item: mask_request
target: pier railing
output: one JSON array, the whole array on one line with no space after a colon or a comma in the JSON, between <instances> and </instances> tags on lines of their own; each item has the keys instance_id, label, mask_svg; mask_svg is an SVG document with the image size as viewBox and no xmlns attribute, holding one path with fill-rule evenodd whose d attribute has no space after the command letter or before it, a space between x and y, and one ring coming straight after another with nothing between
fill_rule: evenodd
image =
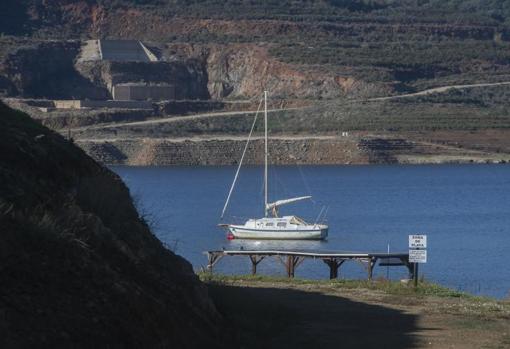
<instances>
[{"instance_id":1,"label":"pier railing","mask_svg":"<svg viewBox=\"0 0 510 349\"><path fill-rule=\"evenodd\" d=\"M330 273L330 279L334 279L338 277L340 267L346 261L352 260L361 263L367 271L368 280L372 280L374 268L379 260L379 266L404 266L408 268L410 280L414 278L414 264L409 262L409 253L368 253L346 252L329 252L319 251L315 252L305 251L256 250L214 250L205 252L208 258L208 270L212 272L213 268L223 257L232 256L248 256L251 262L253 275L257 274L257 267L260 262L268 257L273 257L284 265L286 269L286 273L289 278L294 277L296 268L306 259L321 260L329 267Z\"/></svg>"}]
</instances>

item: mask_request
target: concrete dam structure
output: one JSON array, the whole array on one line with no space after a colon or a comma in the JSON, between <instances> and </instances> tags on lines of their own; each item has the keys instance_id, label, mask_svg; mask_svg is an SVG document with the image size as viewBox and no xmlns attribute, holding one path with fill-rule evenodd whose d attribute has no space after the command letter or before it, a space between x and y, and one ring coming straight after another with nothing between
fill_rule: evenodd
<instances>
[{"instance_id":1,"label":"concrete dam structure","mask_svg":"<svg viewBox=\"0 0 510 349\"><path fill-rule=\"evenodd\" d=\"M126 67L126 64L133 69L144 69L148 71L153 71L158 68L153 64L158 64L158 58L141 42L137 40L88 40L82 47L78 62L105 62L118 64L114 67ZM152 81L150 74L145 73L145 75L135 74L130 77L127 82L120 82L110 81L107 85L112 97L116 101L151 101L172 100L176 98L174 84L162 83L158 81ZM115 104L111 101L103 105L106 107ZM86 104L82 101L78 101L81 108ZM120 75L133 73L123 71ZM140 68L140 64L144 66L147 65L151 67Z\"/></svg>"},{"instance_id":2,"label":"concrete dam structure","mask_svg":"<svg viewBox=\"0 0 510 349\"><path fill-rule=\"evenodd\" d=\"M121 62L153 62L158 60L140 41L132 40L99 40L99 46L101 60L105 60Z\"/></svg>"},{"instance_id":3,"label":"concrete dam structure","mask_svg":"<svg viewBox=\"0 0 510 349\"><path fill-rule=\"evenodd\" d=\"M79 60L80 62L93 61L99 61L132 62L143 62L148 63L153 62L157 62L158 58L140 41L136 40L87 40L82 48Z\"/></svg>"}]
</instances>

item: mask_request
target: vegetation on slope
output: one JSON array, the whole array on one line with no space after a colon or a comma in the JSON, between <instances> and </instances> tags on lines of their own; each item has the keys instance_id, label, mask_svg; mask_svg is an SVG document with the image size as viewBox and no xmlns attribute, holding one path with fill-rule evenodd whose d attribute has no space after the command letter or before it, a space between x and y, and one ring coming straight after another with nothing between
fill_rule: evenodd
<instances>
[{"instance_id":1,"label":"vegetation on slope","mask_svg":"<svg viewBox=\"0 0 510 349\"><path fill-rule=\"evenodd\" d=\"M0 270L0 281L2 288L0 294L0 347L67 347L71 346L86 347L187 347L208 346L219 347L228 343L218 327L222 320L188 262L165 249L157 238L153 236L133 205L127 188L115 174L96 163L77 147L29 118L26 114L13 111L0 102Z\"/></svg>"},{"instance_id":2,"label":"vegetation on slope","mask_svg":"<svg viewBox=\"0 0 510 349\"><path fill-rule=\"evenodd\" d=\"M224 1L216 0L99 0L98 3L110 8L115 8L127 6L139 6L147 8L156 7L165 9L169 14L182 15L189 17L210 18L243 19L247 18L256 19L280 19L300 21L315 20L336 21L346 17L359 19L368 16L384 21L386 17L398 21L410 21L410 15L421 21L430 21L445 20L454 18L462 22L489 23L505 23L510 17L510 5L505 0L492 0L488 1L478 0L461 1L457 0L422 0L418 1L398 0L320 0L316 1L296 0L279 1L277 0L263 1L231 0Z\"/></svg>"},{"instance_id":3,"label":"vegetation on slope","mask_svg":"<svg viewBox=\"0 0 510 349\"><path fill-rule=\"evenodd\" d=\"M287 134L310 134L310 129L316 134L338 134L344 131L372 131L376 132L393 131L446 131L461 130L466 131L499 129L510 130L510 109L507 102L510 97L510 86L501 86L472 88L463 90L453 90L443 93L385 100L350 100L324 101L313 106L284 111L272 112L268 115L270 135ZM155 138L235 134L245 136L249 133L254 115L240 113L233 115L220 115L197 118L191 117L164 123L116 126L112 124L104 128L99 127L86 130L76 130L74 134L79 138L87 138L146 137L148 134ZM263 135L263 119L259 118L255 129L256 135Z\"/></svg>"},{"instance_id":4,"label":"vegetation on slope","mask_svg":"<svg viewBox=\"0 0 510 349\"><path fill-rule=\"evenodd\" d=\"M30 33L35 38L129 37L158 42L217 44L248 43L269 45L271 54L279 60L296 65L312 66L342 76L351 76L367 82L392 84L395 91L415 91L452 82L466 82L510 80L510 4L503 0L482 1L436 0L409 1L405 0L324 0L316 1L294 0L290 1L200 0L105 0L41 2L35 0L9 1L0 14L0 33L14 35Z\"/></svg>"}]
</instances>

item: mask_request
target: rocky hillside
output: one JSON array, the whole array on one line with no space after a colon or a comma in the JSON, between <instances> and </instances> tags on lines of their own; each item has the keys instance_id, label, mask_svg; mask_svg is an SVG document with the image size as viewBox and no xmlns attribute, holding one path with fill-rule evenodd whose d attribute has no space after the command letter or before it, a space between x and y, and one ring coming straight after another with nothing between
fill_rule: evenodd
<instances>
[{"instance_id":1,"label":"rocky hillside","mask_svg":"<svg viewBox=\"0 0 510 349\"><path fill-rule=\"evenodd\" d=\"M114 38L143 40L165 63L197 58L207 74L208 95L214 98L251 98L265 88L284 98L322 99L327 98L382 96L449 84L510 80L510 10L507 2L499 0L445 1L366 0L274 1L269 2L233 0L227 1L206 0L196 1L170 0L63 0L55 1L25 0L21 1L7 0L7 4L0 12L0 32L6 35L0 38L0 62L6 59L4 73L0 64L0 89L10 88L12 95L23 95L25 90L19 88L18 76L31 64L17 49L28 45L54 45L56 41L76 40L87 38ZM52 55L62 59L72 52L71 48ZM45 47L38 46L40 51L31 57L47 57ZM100 91L89 91L88 98L100 95ZM66 69L74 63L72 59L61 65ZM47 98L54 98L52 93L44 89ZM88 79L84 79L82 87L87 88ZM47 81L53 84L54 74ZM204 81L199 75L198 82Z\"/></svg>"},{"instance_id":2,"label":"rocky hillside","mask_svg":"<svg viewBox=\"0 0 510 349\"><path fill-rule=\"evenodd\" d=\"M71 132L77 143L100 161L132 164L231 163L250 127L251 116L228 114L233 110L256 110L261 91L270 90L271 107L280 111L270 122L270 133L283 148L298 152L303 143L310 152L303 155L300 161L314 163L489 161L508 161L510 150L508 139L510 111L507 106L510 78L510 8L507 0L419 0L320 0L316 1L172 0L7 0L0 13L0 84L0 95L21 99L18 105L31 104L30 115L40 118L44 124L66 135ZM45 99L107 99L112 97L112 85L125 83L174 84L177 100L154 105L154 110L41 110L52 106L51 101L26 102L26 98ZM97 58L97 52L86 49L88 39L118 39L141 40L159 62L118 62L82 59L85 51ZM215 156L217 149L229 149L229 157ZM275 162L292 163L296 155L290 155ZM185 159L180 151L191 155Z\"/></svg>"},{"instance_id":3,"label":"rocky hillside","mask_svg":"<svg viewBox=\"0 0 510 349\"><path fill-rule=\"evenodd\" d=\"M224 323L207 293L206 289L197 278L188 262L164 248L158 239L152 235L144 217L139 215L132 202L127 188L115 174L95 162L80 149L53 132L31 120L26 114L14 111L0 103L0 250L0 282L2 286L0 294L0 346L4 348L25 347L163 347L171 348L230 347L231 343L225 336Z\"/></svg>"}]
</instances>

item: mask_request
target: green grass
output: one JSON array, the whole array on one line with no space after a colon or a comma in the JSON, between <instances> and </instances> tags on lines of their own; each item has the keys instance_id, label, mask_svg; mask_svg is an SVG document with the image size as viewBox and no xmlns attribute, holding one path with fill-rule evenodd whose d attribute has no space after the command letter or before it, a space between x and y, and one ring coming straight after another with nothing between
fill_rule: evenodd
<instances>
[{"instance_id":1,"label":"green grass","mask_svg":"<svg viewBox=\"0 0 510 349\"><path fill-rule=\"evenodd\" d=\"M486 300L489 298L474 296L466 293L453 290L443 286L425 281L421 281L417 289L410 285L404 284L398 281L378 280L371 281L365 280L345 280L341 279L333 280L315 280L296 278L291 278L256 275L232 275L214 274L203 272L198 274L202 281L211 284L215 284L232 285L256 283L256 282L292 285L308 285L325 286L337 289L364 289L380 291L392 295L406 295L431 296L468 299L473 300Z\"/></svg>"}]
</instances>

